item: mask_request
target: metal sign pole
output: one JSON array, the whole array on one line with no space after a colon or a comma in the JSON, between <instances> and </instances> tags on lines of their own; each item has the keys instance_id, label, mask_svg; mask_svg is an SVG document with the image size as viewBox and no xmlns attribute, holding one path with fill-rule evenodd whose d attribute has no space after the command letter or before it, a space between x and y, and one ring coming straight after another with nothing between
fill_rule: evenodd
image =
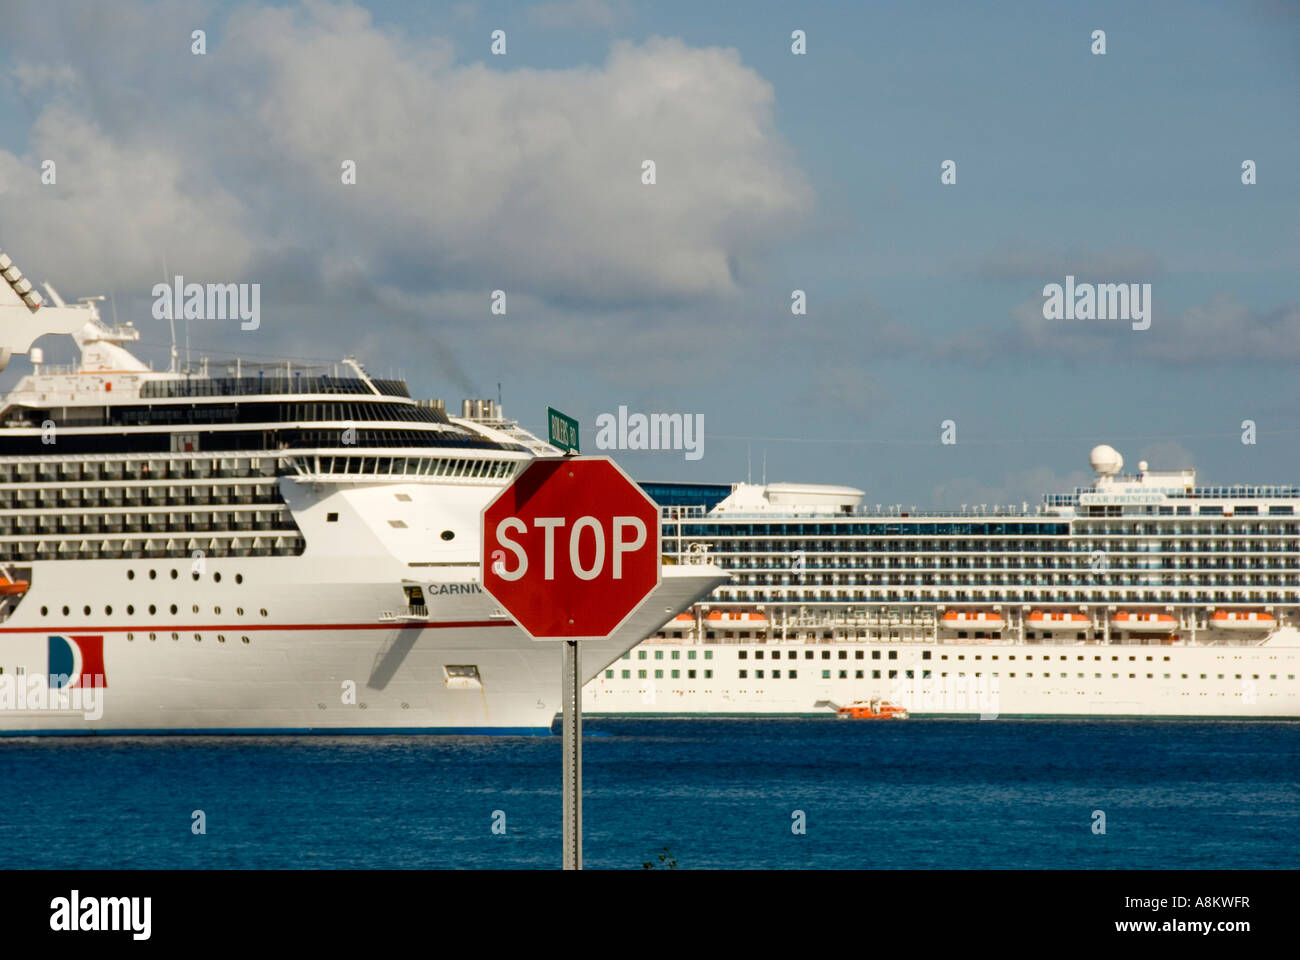
<instances>
[{"instance_id":1,"label":"metal sign pole","mask_svg":"<svg viewBox=\"0 0 1300 960\"><path fill-rule=\"evenodd\" d=\"M563 870L582 870L582 823L581 808L582 786L581 760L581 679L579 641L565 639L563 647L562 684L563 712Z\"/></svg>"}]
</instances>

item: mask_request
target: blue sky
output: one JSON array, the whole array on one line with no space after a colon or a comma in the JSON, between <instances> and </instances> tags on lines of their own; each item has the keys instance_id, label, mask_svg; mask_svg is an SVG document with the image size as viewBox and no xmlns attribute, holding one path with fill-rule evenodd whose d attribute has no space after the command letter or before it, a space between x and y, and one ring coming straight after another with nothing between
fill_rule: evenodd
<instances>
[{"instance_id":1,"label":"blue sky","mask_svg":"<svg viewBox=\"0 0 1300 960\"><path fill-rule=\"evenodd\" d=\"M112 292L120 318L136 318L155 363L164 363L167 333L149 318L149 288L168 267L198 280L262 282L264 324L254 337L213 323L190 331L194 352L331 358L356 351L377 371L402 370L418 396L504 395L507 412L540 430L548 403L576 416L590 432L597 414L618 409L704 414L705 457L695 462L673 452L618 454L632 474L648 479L736 480L766 459L768 478L855 484L874 502L932 505L1033 500L1048 489L1085 481L1087 449L1102 441L1155 468L1197 466L1207 482L1298 482L1296 363L1300 362L1300 5L1291 3L644 5L595 0L531 4L122 4L97 14L20 1L0 44L0 244L35 278L52 280L65 296ZM1153 326L1139 333L1122 321L1042 321L1042 288L1069 273L1091 282L1152 283ZM357 159L358 185L338 186L339 157ZM57 186L38 184L44 158L60 160ZM494 288L511 298L506 318L487 312ZM208 30L208 54L190 54L189 31ZM639 183L641 159L657 158L657 184ZM507 55L489 55L491 30L507 31ZM807 291L808 315L790 315L790 292ZM790 54L792 29L807 31L807 55ZM944 419L957 421L957 444L938 443ZM1258 184L1241 185L1241 162L1257 163ZM1244 419L1258 423L1257 444L1239 442ZM957 184L940 184L942 161L957 162ZM1094 29L1106 31L1106 55L1089 52Z\"/></svg>"}]
</instances>

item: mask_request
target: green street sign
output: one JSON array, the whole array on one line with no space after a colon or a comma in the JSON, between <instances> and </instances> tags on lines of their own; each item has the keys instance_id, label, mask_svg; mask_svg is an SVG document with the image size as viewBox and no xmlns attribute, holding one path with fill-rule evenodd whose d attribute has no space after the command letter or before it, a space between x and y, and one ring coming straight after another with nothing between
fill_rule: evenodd
<instances>
[{"instance_id":1,"label":"green street sign","mask_svg":"<svg viewBox=\"0 0 1300 960\"><path fill-rule=\"evenodd\" d=\"M579 453L579 444L578 421L548 406L548 428L550 444L571 453Z\"/></svg>"}]
</instances>

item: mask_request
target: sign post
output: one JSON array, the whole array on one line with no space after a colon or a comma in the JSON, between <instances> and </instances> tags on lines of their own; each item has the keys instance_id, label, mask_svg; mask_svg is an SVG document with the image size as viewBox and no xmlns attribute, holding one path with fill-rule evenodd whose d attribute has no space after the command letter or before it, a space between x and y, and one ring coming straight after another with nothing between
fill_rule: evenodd
<instances>
[{"instance_id":1,"label":"sign post","mask_svg":"<svg viewBox=\"0 0 1300 960\"><path fill-rule=\"evenodd\" d=\"M563 868L582 869L581 787L581 640L606 639L619 629L655 589L661 580L659 508L609 457L571 456L535 460L482 511L482 586L533 640L562 640L563 788Z\"/></svg>"}]
</instances>

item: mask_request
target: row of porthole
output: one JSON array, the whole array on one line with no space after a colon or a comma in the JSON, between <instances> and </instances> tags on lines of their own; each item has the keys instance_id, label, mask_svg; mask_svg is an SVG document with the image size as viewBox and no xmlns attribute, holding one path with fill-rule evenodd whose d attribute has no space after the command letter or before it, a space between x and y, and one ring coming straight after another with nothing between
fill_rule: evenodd
<instances>
[{"instance_id":1,"label":"row of porthole","mask_svg":"<svg viewBox=\"0 0 1300 960\"><path fill-rule=\"evenodd\" d=\"M174 641L179 641L179 633L173 632L170 637ZM246 644L250 644L250 638L247 636L241 636L242 643ZM219 643L225 643L225 635L218 634L217 639ZM149 635L149 641L156 641L157 637L156 633L151 632ZM194 639L197 642L201 642L201 634L195 632ZM134 641L134 633L128 633L127 636L128 641Z\"/></svg>"},{"instance_id":2,"label":"row of porthole","mask_svg":"<svg viewBox=\"0 0 1300 960\"><path fill-rule=\"evenodd\" d=\"M110 616L114 613L112 605L106 605L104 609L105 616ZM82 614L89 616L93 613L90 605L84 605ZM134 615L135 611L134 605L126 605L126 615ZM156 605L150 604L147 611L151 615L156 615L157 611ZM178 605L172 603L169 608L172 615L178 614ZM41 616L49 616L48 606L41 606ZM70 616L70 608L65 605L62 609L62 616ZM259 612L262 617L268 617L268 609L261 608ZM238 606L235 612L240 616L244 616L244 608ZM197 604L192 606L192 612L196 614L200 613L200 608ZM214 606L214 614L221 615L221 606Z\"/></svg>"},{"instance_id":3,"label":"row of porthole","mask_svg":"<svg viewBox=\"0 0 1300 960\"><path fill-rule=\"evenodd\" d=\"M171 579L177 579L179 575L177 568L171 568L170 573ZM127 579L132 581L135 577L134 569L127 569ZM214 582L221 582L222 576L220 572L213 572L213 578ZM157 579L157 570L151 568L148 572L150 579ZM242 574L237 573L234 578L236 584L242 584L243 580ZM201 574L197 571L192 571L192 579L196 581L200 579Z\"/></svg>"}]
</instances>

